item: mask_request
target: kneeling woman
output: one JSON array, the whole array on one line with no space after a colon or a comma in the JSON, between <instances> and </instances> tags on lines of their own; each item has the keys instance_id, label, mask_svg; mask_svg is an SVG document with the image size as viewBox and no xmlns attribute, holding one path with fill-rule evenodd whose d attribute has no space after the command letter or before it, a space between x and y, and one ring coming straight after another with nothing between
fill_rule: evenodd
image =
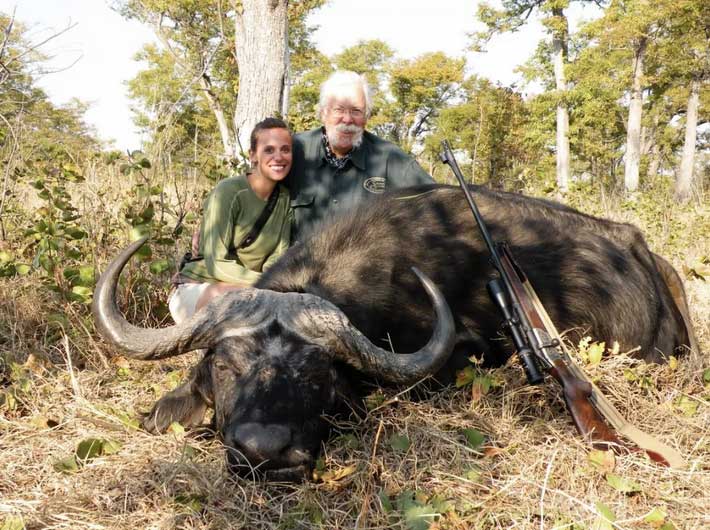
<instances>
[{"instance_id":1,"label":"kneeling woman","mask_svg":"<svg viewBox=\"0 0 710 530\"><path fill-rule=\"evenodd\" d=\"M213 298L229 290L242 288L253 284L264 270L274 263L289 246L292 218L290 210L289 193L283 183L292 166L292 136L287 126L281 119L267 118L256 125L251 134L249 151L251 170L248 175L228 178L218 183L205 202L198 246L198 256L183 267L178 275L177 286L168 304L174 321L179 322L191 316Z\"/></svg>"}]
</instances>

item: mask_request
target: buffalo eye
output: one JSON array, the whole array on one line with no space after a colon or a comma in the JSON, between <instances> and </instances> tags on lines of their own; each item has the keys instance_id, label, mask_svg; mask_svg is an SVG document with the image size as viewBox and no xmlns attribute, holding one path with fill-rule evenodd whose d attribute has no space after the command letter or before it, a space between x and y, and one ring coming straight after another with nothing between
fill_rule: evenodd
<instances>
[{"instance_id":1,"label":"buffalo eye","mask_svg":"<svg viewBox=\"0 0 710 530\"><path fill-rule=\"evenodd\" d=\"M215 360L213 363L213 374L218 378L224 378L233 371L233 368L226 362L222 360Z\"/></svg>"}]
</instances>

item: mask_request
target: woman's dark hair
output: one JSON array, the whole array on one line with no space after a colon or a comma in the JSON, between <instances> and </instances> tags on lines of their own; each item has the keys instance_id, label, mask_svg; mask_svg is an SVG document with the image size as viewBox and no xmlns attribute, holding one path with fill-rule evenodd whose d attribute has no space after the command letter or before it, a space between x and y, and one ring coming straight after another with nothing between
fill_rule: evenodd
<instances>
[{"instance_id":1,"label":"woman's dark hair","mask_svg":"<svg viewBox=\"0 0 710 530\"><path fill-rule=\"evenodd\" d=\"M287 124L281 119L272 117L268 117L256 124L253 129L250 136L250 150L255 153L257 146L257 136L260 131L270 129L286 129L291 135L291 132Z\"/></svg>"}]
</instances>

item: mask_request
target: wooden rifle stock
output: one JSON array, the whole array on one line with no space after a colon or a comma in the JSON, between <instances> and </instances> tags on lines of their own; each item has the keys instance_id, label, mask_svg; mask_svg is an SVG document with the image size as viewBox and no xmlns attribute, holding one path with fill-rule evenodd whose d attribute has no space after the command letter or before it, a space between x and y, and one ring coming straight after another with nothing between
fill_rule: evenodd
<instances>
[{"instance_id":1,"label":"wooden rifle stock","mask_svg":"<svg viewBox=\"0 0 710 530\"><path fill-rule=\"evenodd\" d=\"M584 438L596 448L605 450L614 447L623 447L623 443L605 421L603 417L590 402L593 388L589 382L578 377L572 372L565 358L566 354L561 350L561 343L547 328L545 321L528 295L524 285L527 280L520 269L515 264L506 245L499 245L502 266L521 309L525 314L540 348L543 352L545 363L549 372L562 386L564 401L578 431Z\"/></svg>"}]
</instances>

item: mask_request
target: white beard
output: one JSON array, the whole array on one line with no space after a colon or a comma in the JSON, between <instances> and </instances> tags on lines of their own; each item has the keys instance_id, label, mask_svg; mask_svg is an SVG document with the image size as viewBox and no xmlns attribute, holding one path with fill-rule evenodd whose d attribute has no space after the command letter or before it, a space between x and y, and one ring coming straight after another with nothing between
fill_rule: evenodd
<instances>
[{"instance_id":1,"label":"white beard","mask_svg":"<svg viewBox=\"0 0 710 530\"><path fill-rule=\"evenodd\" d=\"M331 146L341 150L345 150L354 149L360 146L363 138L364 128L356 125L349 125L341 124L331 128L326 128L326 135ZM341 133L355 133L350 138L341 140Z\"/></svg>"}]
</instances>

